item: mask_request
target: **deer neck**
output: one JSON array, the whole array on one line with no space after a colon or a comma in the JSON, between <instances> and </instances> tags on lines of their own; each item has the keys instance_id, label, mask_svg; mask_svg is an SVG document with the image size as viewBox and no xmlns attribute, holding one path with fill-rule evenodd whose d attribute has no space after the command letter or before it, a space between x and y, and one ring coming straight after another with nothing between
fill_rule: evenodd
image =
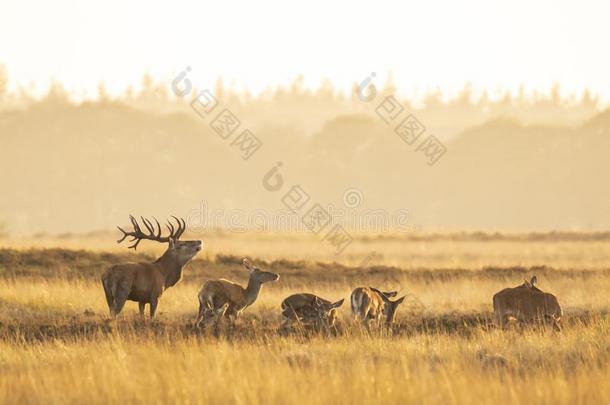
<instances>
[{"instance_id":1,"label":"deer neck","mask_svg":"<svg viewBox=\"0 0 610 405\"><path fill-rule=\"evenodd\" d=\"M246 306L248 306L255 302L259 294L262 287L262 283L253 279L254 278L250 276L247 287L245 290L245 296Z\"/></svg>"},{"instance_id":2,"label":"deer neck","mask_svg":"<svg viewBox=\"0 0 610 405\"><path fill-rule=\"evenodd\" d=\"M154 263L158 264L161 271L164 276L165 280L164 284L166 288L173 286L181 280L183 268L185 263L181 263L176 256L168 251L167 251Z\"/></svg>"}]
</instances>

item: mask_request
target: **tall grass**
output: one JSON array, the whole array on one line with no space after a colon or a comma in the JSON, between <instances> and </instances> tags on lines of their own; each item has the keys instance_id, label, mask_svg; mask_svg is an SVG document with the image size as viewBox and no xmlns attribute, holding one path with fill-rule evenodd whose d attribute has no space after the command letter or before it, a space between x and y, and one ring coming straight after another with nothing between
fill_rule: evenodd
<instances>
[{"instance_id":1,"label":"tall grass","mask_svg":"<svg viewBox=\"0 0 610 405\"><path fill-rule=\"evenodd\" d=\"M603 403L610 399L610 343L608 339L609 324L606 319L588 327L574 328L562 334L475 331L471 337L428 334L399 339L359 336L348 336L332 339L317 337L304 343L299 339L274 336L264 340L243 341L237 344L226 340L189 338L174 339L149 339L129 334L106 335L90 340L51 341L40 343L0 342L0 361L3 377L0 381L0 401L7 403L53 402L58 403L169 403L246 403L250 404L335 403L430 403L457 404L494 403Z\"/></svg>"},{"instance_id":2,"label":"tall grass","mask_svg":"<svg viewBox=\"0 0 610 405\"><path fill-rule=\"evenodd\" d=\"M279 281L265 285L257 302L245 312L234 329L223 327L199 332L191 326L197 309L196 293L202 282L210 277L226 277L245 284L248 276L233 257L221 256L195 262L185 270L185 280L163 294L156 322L139 321L136 304L129 301L119 320L110 322L98 275L108 263L126 259L147 259L95 252L37 251L2 251L0 257L0 403L226 403L230 404L363 403L513 404L518 403L608 403L610 399L610 273L603 268L559 266L561 269L539 268L539 287L557 295L566 312L566 324L561 334L540 327L502 331L491 325L491 295L503 287L519 284L523 275L537 269L518 267L489 271L478 268L434 269L434 258L423 268L346 267L336 264L282 260L266 264L282 275ZM351 320L348 299L341 310L340 326L336 333L280 333L280 301L291 293L309 291L330 299L348 298L352 288L362 284L402 290L424 306L405 304L398 309L397 324L393 331L367 330ZM514 251L506 261L513 266L520 263ZM546 247L550 255L557 245ZM483 242L476 251L486 250Z\"/></svg>"}]
</instances>

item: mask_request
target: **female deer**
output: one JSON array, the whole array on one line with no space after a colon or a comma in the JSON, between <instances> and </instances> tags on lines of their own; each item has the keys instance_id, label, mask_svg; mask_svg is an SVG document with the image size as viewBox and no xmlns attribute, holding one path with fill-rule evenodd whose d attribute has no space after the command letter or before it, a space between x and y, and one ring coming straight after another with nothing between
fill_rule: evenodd
<instances>
[{"instance_id":1,"label":"female deer","mask_svg":"<svg viewBox=\"0 0 610 405\"><path fill-rule=\"evenodd\" d=\"M204 283L198 295L199 304L199 310L195 325L201 326L201 322L209 310L214 310L218 309L224 305L228 304L227 310L222 312L222 316L227 317L232 317L234 321L243 310L254 303L258 297L263 283L279 280L278 274L262 270L254 266L247 258L243 258L242 264L249 273L249 279L247 287L245 288L238 284L225 279L210 280Z\"/></svg>"}]
</instances>

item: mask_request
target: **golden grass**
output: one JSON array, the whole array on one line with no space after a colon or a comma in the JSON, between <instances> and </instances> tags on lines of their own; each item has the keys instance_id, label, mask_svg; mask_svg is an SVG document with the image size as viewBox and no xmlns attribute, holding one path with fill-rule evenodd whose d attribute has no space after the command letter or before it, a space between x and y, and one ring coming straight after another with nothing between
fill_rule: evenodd
<instances>
[{"instance_id":1,"label":"golden grass","mask_svg":"<svg viewBox=\"0 0 610 405\"><path fill-rule=\"evenodd\" d=\"M0 307L26 308L39 314L52 313L81 314L84 310L90 310L101 316L107 314L107 307L100 282L96 280L38 279L0 279ZM401 295L409 295L403 308L431 313L486 311L492 311L491 296L508 284L504 281L492 279L473 280L461 278L446 281L438 280L412 280L398 277L392 280L379 279L376 285L387 290L398 289ZM602 274L592 276L585 279L572 277L558 272L555 278L541 278L540 287L557 295L565 311L581 309L598 311L610 308L610 275ZM349 296L353 288L357 287L359 283L351 284L345 280L333 284L312 282L310 287L287 284L281 277L279 281L265 285L257 302L248 312L255 314L262 310L279 311L281 301L291 294L301 292L313 292L323 297L333 300L346 298L345 312L349 312ZM196 296L198 291L205 279L199 281L183 282L167 290L161 299L159 306L159 317L191 314L195 316L198 304ZM128 301L124 310L126 314L137 313L137 304ZM248 276L244 274L235 280L245 285ZM521 279L516 279L508 286L519 284ZM423 306L420 310L420 302Z\"/></svg>"},{"instance_id":2,"label":"golden grass","mask_svg":"<svg viewBox=\"0 0 610 405\"><path fill-rule=\"evenodd\" d=\"M189 338L173 340L160 338L150 339L128 334L105 335L93 340L48 341L40 343L0 342L0 361L3 377L0 381L0 401L7 403L39 402L52 403L168 403L237 403L260 404L335 403L342 404L365 403L441 403L445 404L494 403L607 403L610 387L610 347L607 320L585 328L572 329L558 335L538 332L476 332L470 337L430 334L397 339L359 336L349 336L331 339L319 337L304 342L293 338L274 337L264 340L234 343L224 340Z\"/></svg>"},{"instance_id":3,"label":"golden grass","mask_svg":"<svg viewBox=\"0 0 610 405\"><path fill-rule=\"evenodd\" d=\"M607 252L595 242L579 251L577 242L565 253L563 244L547 243L542 252L528 253L538 258L557 253L556 269L540 269L540 287L557 295L566 312L566 324L562 334L539 328L500 331L491 324L491 295L499 289L520 283L522 275L537 269L510 268L499 272L486 272L479 267L435 268L443 260L432 254L420 269L409 265L401 269L353 268L290 262L275 262L273 269L283 275L278 282L264 286L259 300L240 319L236 329L198 331L191 327L197 308L196 292L203 281L211 277L228 277L245 284L246 274L227 257L196 261L185 270L185 281L168 290L161 299L157 321L143 323L137 319L137 305L129 301L120 320L108 323L106 305L98 277L104 266L120 257L65 251L4 252L5 263L0 263L0 403L228 403L232 404L369 403L509 404L522 403L607 403L610 399L610 272L598 267L573 266L568 256L582 257L598 249ZM413 294L424 307L406 304L399 309L396 328L389 332L368 333L350 320L348 299L342 310L339 331L331 334L278 333L281 299L294 292L311 291L331 299L348 298L352 288L364 282ZM494 255L506 255L506 266L519 265L520 254L489 242L472 247L472 254L497 250ZM432 241L430 249L440 255L437 245ZM84 272L91 265L95 271Z\"/></svg>"}]
</instances>

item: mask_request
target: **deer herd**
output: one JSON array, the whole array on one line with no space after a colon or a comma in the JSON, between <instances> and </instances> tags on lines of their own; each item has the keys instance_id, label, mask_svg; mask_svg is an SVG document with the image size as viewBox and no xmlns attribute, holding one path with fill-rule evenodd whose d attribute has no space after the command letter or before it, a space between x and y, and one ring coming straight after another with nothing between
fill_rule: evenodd
<instances>
[{"instance_id":1,"label":"deer herd","mask_svg":"<svg viewBox=\"0 0 610 405\"><path fill-rule=\"evenodd\" d=\"M123 308L127 300L138 302L140 315L143 319L146 303L150 308L150 319L154 318L160 297L166 289L173 286L180 281L184 266L202 249L203 243L197 240L187 241L179 240L186 228L185 220L172 217L176 222L168 221L166 225L170 235L163 237L161 224L154 218L154 222L142 217L143 230L135 217L129 216L133 230L128 232L118 227L124 236L116 242L120 243L131 236L129 248L136 249L141 240L149 240L168 244L164 253L155 262L115 264L102 275L102 283L111 317L116 318ZM245 257L241 263L250 276L246 288L239 284L225 279L207 280L198 293L199 308L195 324L199 328L228 319L232 324L243 311L256 301L264 283L276 281L280 278L279 274L259 269ZM550 322L554 329L561 330L562 310L556 296L538 289L536 275L515 288L505 288L493 296L493 306L496 322L503 328L516 322L529 323L539 321ZM344 299L333 302L310 293L299 293L286 298L281 302L282 326L287 327L295 324L333 327L338 317L338 309L342 306ZM373 287L356 287L351 294L350 301L353 316L368 328L371 323L391 325L394 321L398 307L405 300L405 296L395 299L398 291L383 291Z\"/></svg>"}]
</instances>

